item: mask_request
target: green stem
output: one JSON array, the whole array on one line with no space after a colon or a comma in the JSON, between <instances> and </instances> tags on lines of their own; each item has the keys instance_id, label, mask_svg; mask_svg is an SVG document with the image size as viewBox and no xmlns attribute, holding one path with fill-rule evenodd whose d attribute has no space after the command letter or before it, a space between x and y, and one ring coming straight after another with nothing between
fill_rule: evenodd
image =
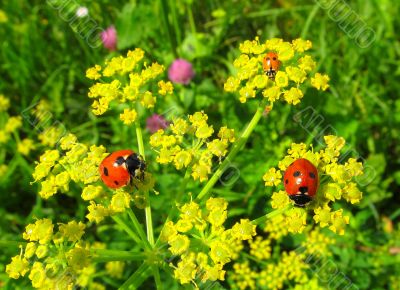
<instances>
[{"instance_id":1,"label":"green stem","mask_svg":"<svg viewBox=\"0 0 400 290\"><path fill-rule=\"evenodd\" d=\"M147 234L147 238L151 246L154 246L154 235L153 230L152 219L151 206L148 191L146 191L145 196L147 203L146 207L145 208L146 224ZM138 119L135 123L136 127L136 131L138 146L139 152L143 159L144 161L145 159L145 154L143 140L142 132L139 120Z\"/></svg>"},{"instance_id":2,"label":"green stem","mask_svg":"<svg viewBox=\"0 0 400 290\"><path fill-rule=\"evenodd\" d=\"M141 244L142 244L142 242L130 227L118 216L111 216L114 221L132 238L136 243Z\"/></svg>"},{"instance_id":3,"label":"green stem","mask_svg":"<svg viewBox=\"0 0 400 290\"><path fill-rule=\"evenodd\" d=\"M238 141L234 145L231 151L218 168L201 191L197 197L197 200L200 200L206 196L225 171L228 168L235 157L242 148L242 147L247 141L250 135L253 131L262 116L266 102L264 99L260 104L258 108L250 122L242 133Z\"/></svg>"},{"instance_id":4,"label":"green stem","mask_svg":"<svg viewBox=\"0 0 400 290\"><path fill-rule=\"evenodd\" d=\"M157 290L161 290L163 289L163 285L161 281L159 269L157 266L153 265L152 268L153 274L155 281Z\"/></svg>"},{"instance_id":5,"label":"green stem","mask_svg":"<svg viewBox=\"0 0 400 290\"><path fill-rule=\"evenodd\" d=\"M147 272L150 267L150 266L145 263L143 263L119 288L120 290L129 289L131 285L134 289L141 285L148 275Z\"/></svg>"},{"instance_id":6,"label":"green stem","mask_svg":"<svg viewBox=\"0 0 400 290\"><path fill-rule=\"evenodd\" d=\"M288 210L293 207L292 204L290 204L283 208L274 210L269 213L258 218L252 221L252 224L257 225L259 225L263 223L267 220L284 213Z\"/></svg>"},{"instance_id":7,"label":"green stem","mask_svg":"<svg viewBox=\"0 0 400 290\"><path fill-rule=\"evenodd\" d=\"M126 211L128 211L128 214L131 220L134 225L136 231L139 235L141 239L145 244L145 246L149 247L150 244L149 244L143 229L136 216L131 208L130 208Z\"/></svg>"},{"instance_id":8,"label":"green stem","mask_svg":"<svg viewBox=\"0 0 400 290\"><path fill-rule=\"evenodd\" d=\"M128 251L119 250L99 249L92 249L91 252L92 256L93 254L92 260L95 262L121 261L143 261L146 257L147 256L143 253L134 252Z\"/></svg>"}]
</instances>

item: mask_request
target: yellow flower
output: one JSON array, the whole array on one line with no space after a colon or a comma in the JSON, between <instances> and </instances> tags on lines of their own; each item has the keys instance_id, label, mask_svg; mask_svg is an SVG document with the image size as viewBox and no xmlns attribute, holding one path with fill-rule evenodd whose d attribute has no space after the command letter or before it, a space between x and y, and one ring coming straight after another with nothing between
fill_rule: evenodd
<instances>
[{"instance_id":1,"label":"yellow flower","mask_svg":"<svg viewBox=\"0 0 400 290\"><path fill-rule=\"evenodd\" d=\"M215 209L210 211L207 217L208 222L212 225L216 227L219 227L223 225L227 218L227 211L225 210Z\"/></svg>"},{"instance_id":2,"label":"yellow flower","mask_svg":"<svg viewBox=\"0 0 400 290\"><path fill-rule=\"evenodd\" d=\"M33 241L37 241L41 244L46 244L51 240L53 233L53 229L54 225L52 223L50 219L39 219L41 220L37 220L34 224L28 224L24 233L23 234L23 238L26 240Z\"/></svg>"},{"instance_id":3,"label":"yellow flower","mask_svg":"<svg viewBox=\"0 0 400 290\"><path fill-rule=\"evenodd\" d=\"M10 100L4 96L5 95L0 94L0 112L7 111L10 105ZM1 15L0 17L1 19Z\"/></svg>"},{"instance_id":4,"label":"yellow flower","mask_svg":"<svg viewBox=\"0 0 400 290\"><path fill-rule=\"evenodd\" d=\"M293 58L294 56L294 50L291 44L287 42L280 42L282 43L278 44L276 48L280 61L287 61Z\"/></svg>"},{"instance_id":5,"label":"yellow flower","mask_svg":"<svg viewBox=\"0 0 400 290\"><path fill-rule=\"evenodd\" d=\"M195 180L199 179L201 183L207 180L208 180L208 176L211 172L211 168L209 165L202 163L197 163L193 165L192 170L192 175L194 179Z\"/></svg>"},{"instance_id":6,"label":"yellow flower","mask_svg":"<svg viewBox=\"0 0 400 290\"><path fill-rule=\"evenodd\" d=\"M10 117L7 121L4 128L5 132L10 133L12 133L18 129L22 126L22 117L18 116L16 117Z\"/></svg>"},{"instance_id":7,"label":"yellow flower","mask_svg":"<svg viewBox=\"0 0 400 290\"><path fill-rule=\"evenodd\" d=\"M190 259L182 259L178 264L174 271L174 276L181 284L185 284L189 283L195 279L196 272L197 268L195 263Z\"/></svg>"},{"instance_id":8,"label":"yellow flower","mask_svg":"<svg viewBox=\"0 0 400 290\"><path fill-rule=\"evenodd\" d=\"M26 244L25 250L24 257L29 259L30 258L34 255L36 251L37 245L35 242L30 242Z\"/></svg>"},{"instance_id":9,"label":"yellow flower","mask_svg":"<svg viewBox=\"0 0 400 290\"><path fill-rule=\"evenodd\" d=\"M208 143L207 142L207 147L210 151L213 154L218 157L222 157L226 155L227 151L228 144L225 142L218 139L214 139L214 140Z\"/></svg>"},{"instance_id":10,"label":"yellow flower","mask_svg":"<svg viewBox=\"0 0 400 290\"><path fill-rule=\"evenodd\" d=\"M46 245L39 245L36 250L35 252L36 256L40 259L44 258L47 255L48 251L48 246Z\"/></svg>"},{"instance_id":11,"label":"yellow flower","mask_svg":"<svg viewBox=\"0 0 400 290\"><path fill-rule=\"evenodd\" d=\"M232 253L232 252L229 246L225 243L218 241L213 241L210 245L210 256L214 263L220 263L225 264L231 261Z\"/></svg>"},{"instance_id":12,"label":"yellow flower","mask_svg":"<svg viewBox=\"0 0 400 290\"><path fill-rule=\"evenodd\" d=\"M344 230L347 224L349 224L349 217L347 216L343 216L343 209L341 209L331 213L331 216L332 224L329 228L334 232L340 235L344 235Z\"/></svg>"},{"instance_id":13,"label":"yellow flower","mask_svg":"<svg viewBox=\"0 0 400 290\"><path fill-rule=\"evenodd\" d=\"M81 270L86 267L90 264L90 252L86 249L76 245L73 249L69 250L66 254L67 262L68 260L68 265L72 267L72 269L77 270Z\"/></svg>"},{"instance_id":14,"label":"yellow flower","mask_svg":"<svg viewBox=\"0 0 400 290\"><path fill-rule=\"evenodd\" d=\"M292 41L293 48L297 51L299 52L303 52L312 48L312 42L308 40L304 40L299 38Z\"/></svg>"},{"instance_id":15,"label":"yellow flower","mask_svg":"<svg viewBox=\"0 0 400 290\"><path fill-rule=\"evenodd\" d=\"M93 185L89 185L85 187L84 186L81 196L83 200L92 200L98 197L102 194L103 190L103 189L101 186L97 185L98 186Z\"/></svg>"},{"instance_id":16,"label":"yellow flower","mask_svg":"<svg viewBox=\"0 0 400 290\"><path fill-rule=\"evenodd\" d=\"M287 103L295 105L298 104L303 97L303 94L301 90L293 87L288 91L285 91L284 94L284 99L285 99Z\"/></svg>"},{"instance_id":17,"label":"yellow flower","mask_svg":"<svg viewBox=\"0 0 400 290\"><path fill-rule=\"evenodd\" d=\"M11 262L6 267L6 272L9 277L14 279L18 279L21 275L23 277L29 270L29 263L27 259L18 255L13 257L12 256Z\"/></svg>"},{"instance_id":18,"label":"yellow flower","mask_svg":"<svg viewBox=\"0 0 400 290\"><path fill-rule=\"evenodd\" d=\"M307 55L306 55L301 58L300 58L298 62L299 62L299 68L307 72L309 72L315 69L316 65L315 61L313 60L311 56Z\"/></svg>"},{"instance_id":19,"label":"yellow flower","mask_svg":"<svg viewBox=\"0 0 400 290\"><path fill-rule=\"evenodd\" d=\"M167 82L163 81L159 81L158 84L159 90L158 92L159 94L164 96L168 94L172 94L173 92L173 84L169 81Z\"/></svg>"},{"instance_id":20,"label":"yellow flower","mask_svg":"<svg viewBox=\"0 0 400 290\"><path fill-rule=\"evenodd\" d=\"M253 238L251 237L256 235L256 225L253 225L250 220L246 219L242 219L241 218L240 223L236 223L232 228L232 235L237 238L241 240L247 240L251 239Z\"/></svg>"},{"instance_id":21,"label":"yellow flower","mask_svg":"<svg viewBox=\"0 0 400 290\"><path fill-rule=\"evenodd\" d=\"M74 135L70 133L64 136L60 139L60 145L61 149L66 150L68 150L72 148L77 142L77 137Z\"/></svg>"},{"instance_id":22,"label":"yellow flower","mask_svg":"<svg viewBox=\"0 0 400 290\"><path fill-rule=\"evenodd\" d=\"M288 85L288 74L282 71L278 71L275 77L275 83L277 87L282 88L287 87Z\"/></svg>"},{"instance_id":23,"label":"yellow flower","mask_svg":"<svg viewBox=\"0 0 400 290\"><path fill-rule=\"evenodd\" d=\"M195 136L200 139L206 139L212 135L214 131L212 127L205 123L200 125L199 126L196 131Z\"/></svg>"},{"instance_id":24,"label":"yellow flower","mask_svg":"<svg viewBox=\"0 0 400 290\"><path fill-rule=\"evenodd\" d=\"M219 280L224 281L225 279L225 275L226 271L222 270L223 265L221 264L216 264L213 266L206 265L204 269L204 273L202 277L202 280L203 282L208 281L215 281Z\"/></svg>"},{"instance_id":25,"label":"yellow flower","mask_svg":"<svg viewBox=\"0 0 400 290\"><path fill-rule=\"evenodd\" d=\"M176 168L176 169L180 169L184 167L186 168L190 163L192 159L190 152L183 150L182 150L177 153L176 154L174 158L174 164Z\"/></svg>"},{"instance_id":26,"label":"yellow flower","mask_svg":"<svg viewBox=\"0 0 400 290\"><path fill-rule=\"evenodd\" d=\"M188 250L190 243L190 241L188 237L184 235L176 234L178 235L175 235L168 240L168 244L170 245L169 249L173 255L179 255L183 253Z\"/></svg>"},{"instance_id":27,"label":"yellow flower","mask_svg":"<svg viewBox=\"0 0 400 290\"><path fill-rule=\"evenodd\" d=\"M209 211L216 210L222 211L227 209L228 204L226 200L222 198L209 198L206 202L206 207Z\"/></svg>"},{"instance_id":28,"label":"yellow flower","mask_svg":"<svg viewBox=\"0 0 400 290\"><path fill-rule=\"evenodd\" d=\"M319 73L316 73L312 79L311 77L311 85L319 90L321 90L325 91L329 86L328 82L329 82L330 79L328 75L323 75Z\"/></svg>"},{"instance_id":29,"label":"yellow flower","mask_svg":"<svg viewBox=\"0 0 400 290\"><path fill-rule=\"evenodd\" d=\"M146 108L153 108L156 102L156 98L151 92L147 91L141 96L141 104Z\"/></svg>"},{"instance_id":30,"label":"yellow flower","mask_svg":"<svg viewBox=\"0 0 400 290\"><path fill-rule=\"evenodd\" d=\"M100 78L101 76L102 75L98 72L101 71L101 66L99 65L95 65L95 66L88 69L87 69L86 73L86 77L90 79L96 80Z\"/></svg>"},{"instance_id":31,"label":"yellow flower","mask_svg":"<svg viewBox=\"0 0 400 290\"><path fill-rule=\"evenodd\" d=\"M110 276L111 277L115 278L120 279L122 278L124 269L125 267L125 263L120 261L109 261L111 262L107 262L105 266L107 272Z\"/></svg>"},{"instance_id":32,"label":"yellow flower","mask_svg":"<svg viewBox=\"0 0 400 290\"><path fill-rule=\"evenodd\" d=\"M263 239L262 237L258 236L254 239L249 241L250 249L250 254L255 257L261 260L265 260L270 258L271 256L271 247L270 243L271 243L269 239Z\"/></svg>"},{"instance_id":33,"label":"yellow flower","mask_svg":"<svg viewBox=\"0 0 400 290\"><path fill-rule=\"evenodd\" d=\"M126 210L130 206L131 196L126 192L122 190L119 190L118 192L114 194L111 200L110 210L113 212L122 212Z\"/></svg>"},{"instance_id":34,"label":"yellow flower","mask_svg":"<svg viewBox=\"0 0 400 290\"><path fill-rule=\"evenodd\" d=\"M240 80L234 77L230 76L226 81L224 85L224 90L227 92L233 92L237 91L238 88L240 84Z\"/></svg>"},{"instance_id":35,"label":"yellow flower","mask_svg":"<svg viewBox=\"0 0 400 290\"><path fill-rule=\"evenodd\" d=\"M187 121L181 118L177 118L179 119L175 119L173 123L170 126L171 129L174 134L178 135L182 135L186 134L189 128L189 125ZM163 133L164 131L162 130L158 130L161 131Z\"/></svg>"},{"instance_id":36,"label":"yellow flower","mask_svg":"<svg viewBox=\"0 0 400 290\"><path fill-rule=\"evenodd\" d=\"M306 212L303 210L299 208L294 208L287 212L287 220L286 218L287 225L289 232L297 233L301 233L304 229L306 225Z\"/></svg>"},{"instance_id":37,"label":"yellow flower","mask_svg":"<svg viewBox=\"0 0 400 290\"><path fill-rule=\"evenodd\" d=\"M160 235L160 239L165 242L176 235L177 235L177 230L173 222L171 221L167 221L169 222L165 223Z\"/></svg>"},{"instance_id":38,"label":"yellow flower","mask_svg":"<svg viewBox=\"0 0 400 290\"><path fill-rule=\"evenodd\" d=\"M326 198L332 201L338 200L341 199L342 193L342 188L336 183L328 183L323 187L322 192Z\"/></svg>"},{"instance_id":39,"label":"yellow flower","mask_svg":"<svg viewBox=\"0 0 400 290\"><path fill-rule=\"evenodd\" d=\"M219 132L218 133L218 137L222 139L220 140L225 140L231 142L231 143L235 142L235 134L234 129L230 129L227 127L221 127Z\"/></svg>"},{"instance_id":40,"label":"yellow flower","mask_svg":"<svg viewBox=\"0 0 400 290\"><path fill-rule=\"evenodd\" d=\"M300 68L289 66L285 68L288 76L289 76L289 79L297 83L298 84L302 83L306 80L307 74L305 71Z\"/></svg>"},{"instance_id":41,"label":"yellow flower","mask_svg":"<svg viewBox=\"0 0 400 290\"><path fill-rule=\"evenodd\" d=\"M77 223L76 221L71 221L67 223L69 224L60 224L59 227L59 231L63 237L67 240L72 242L76 242L80 240L84 233L84 231L86 227L82 222Z\"/></svg>"},{"instance_id":42,"label":"yellow flower","mask_svg":"<svg viewBox=\"0 0 400 290\"><path fill-rule=\"evenodd\" d=\"M124 109L124 112L120 114L120 118L122 122L126 125L129 125L136 121L137 116L137 112L134 110L128 109Z\"/></svg>"},{"instance_id":43,"label":"yellow flower","mask_svg":"<svg viewBox=\"0 0 400 290\"><path fill-rule=\"evenodd\" d=\"M325 227L329 225L331 221L331 211L329 207L327 206L323 206L325 207L319 207L314 210L315 214L313 218L314 218L315 221L319 223L321 227Z\"/></svg>"},{"instance_id":44,"label":"yellow flower","mask_svg":"<svg viewBox=\"0 0 400 290\"><path fill-rule=\"evenodd\" d=\"M268 98L268 100L272 103L279 99L281 94L281 88L277 86L273 86L263 90L263 92L262 93L264 97Z\"/></svg>"},{"instance_id":45,"label":"yellow flower","mask_svg":"<svg viewBox=\"0 0 400 290\"><path fill-rule=\"evenodd\" d=\"M86 216L90 222L94 222L99 223L107 216L109 216L110 212L109 210L102 205L100 204L96 204L95 202L91 201L91 203L88 207L88 209L89 213Z\"/></svg>"},{"instance_id":46,"label":"yellow flower","mask_svg":"<svg viewBox=\"0 0 400 290\"><path fill-rule=\"evenodd\" d=\"M280 184L281 182L282 177L282 173L274 168L270 168L269 171L268 171L264 174L263 179L265 182L265 186L276 186Z\"/></svg>"},{"instance_id":47,"label":"yellow flower","mask_svg":"<svg viewBox=\"0 0 400 290\"><path fill-rule=\"evenodd\" d=\"M35 261L33 265L30 272L29 277L30 281L31 279L32 286L36 288L40 288L44 286L44 283L46 279L46 273L44 268L43 263Z\"/></svg>"},{"instance_id":48,"label":"yellow flower","mask_svg":"<svg viewBox=\"0 0 400 290\"><path fill-rule=\"evenodd\" d=\"M193 225L191 221L187 219L179 219L175 226L176 230L183 233L186 232L190 231L193 227Z\"/></svg>"},{"instance_id":49,"label":"yellow flower","mask_svg":"<svg viewBox=\"0 0 400 290\"><path fill-rule=\"evenodd\" d=\"M344 199L353 204L359 203L359 202L362 198L362 192L358 189L356 184L354 183L350 183L346 185L343 190L344 194L343 195Z\"/></svg>"},{"instance_id":50,"label":"yellow flower","mask_svg":"<svg viewBox=\"0 0 400 290\"><path fill-rule=\"evenodd\" d=\"M189 203L187 203L183 205L180 209L181 215L182 218L187 219L190 221L196 222L197 219L200 218L201 214L201 210L200 209L199 204L196 203L192 201Z\"/></svg>"},{"instance_id":51,"label":"yellow flower","mask_svg":"<svg viewBox=\"0 0 400 290\"><path fill-rule=\"evenodd\" d=\"M286 192L281 190L281 191L273 193L272 198L271 205L273 209L278 209L285 208L289 203L290 205L290 200Z\"/></svg>"},{"instance_id":52,"label":"yellow flower","mask_svg":"<svg viewBox=\"0 0 400 290\"><path fill-rule=\"evenodd\" d=\"M20 143L19 141L17 149L22 155L28 156L30 152L30 151L34 150L36 146L35 145L33 140L28 138L24 138Z\"/></svg>"}]
</instances>

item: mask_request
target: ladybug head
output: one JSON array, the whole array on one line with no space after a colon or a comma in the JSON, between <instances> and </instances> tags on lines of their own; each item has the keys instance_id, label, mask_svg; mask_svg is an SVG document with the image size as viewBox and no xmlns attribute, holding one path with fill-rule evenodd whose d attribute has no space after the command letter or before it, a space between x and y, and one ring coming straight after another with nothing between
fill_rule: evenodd
<instances>
[{"instance_id":1,"label":"ladybug head","mask_svg":"<svg viewBox=\"0 0 400 290\"><path fill-rule=\"evenodd\" d=\"M302 186L300 187L299 188L299 193L293 195L289 195L289 198L294 201L296 206L303 207L312 200L312 198L309 194L308 196L308 187L306 186Z\"/></svg>"},{"instance_id":2,"label":"ladybug head","mask_svg":"<svg viewBox=\"0 0 400 290\"><path fill-rule=\"evenodd\" d=\"M127 169L132 177L137 177L141 178L143 177L143 173L146 168L146 165L142 157L139 155L135 153L133 153L126 158L125 162Z\"/></svg>"}]
</instances>

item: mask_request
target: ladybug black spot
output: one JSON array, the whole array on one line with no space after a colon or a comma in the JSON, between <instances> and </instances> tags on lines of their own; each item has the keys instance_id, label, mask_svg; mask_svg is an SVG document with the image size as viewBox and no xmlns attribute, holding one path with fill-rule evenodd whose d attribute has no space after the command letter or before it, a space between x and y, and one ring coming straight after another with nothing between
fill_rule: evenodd
<instances>
[{"instance_id":1,"label":"ladybug black spot","mask_svg":"<svg viewBox=\"0 0 400 290\"><path fill-rule=\"evenodd\" d=\"M105 166L103 169L103 172L106 177L107 176L109 175L108 170Z\"/></svg>"},{"instance_id":2,"label":"ladybug black spot","mask_svg":"<svg viewBox=\"0 0 400 290\"><path fill-rule=\"evenodd\" d=\"M276 59L276 57L273 57L274 62Z\"/></svg>"},{"instance_id":3,"label":"ladybug black spot","mask_svg":"<svg viewBox=\"0 0 400 290\"><path fill-rule=\"evenodd\" d=\"M118 181L114 181L115 185L117 185L118 187L119 183Z\"/></svg>"},{"instance_id":4,"label":"ladybug black spot","mask_svg":"<svg viewBox=\"0 0 400 290\"><path fill-rule=\"evenodd\" d=\"M295 171L293 175L295 177L301 176L300 175L300 171Z\"/></svg>"},{"instance_id":5,"label":"ladybug black spot","mask_svg":"<svg viewBox=\"0 0 400 290\"><path fill-rule=\"evenodd\" d=\"M116 158L115 163L119 166L123 164L124 162L125 164L126 159L125 161L124 157L120 156Z\"/></svg>"},{"instance_id":6,"label":"ladybug black spot","mask_svg":"<svg viewBox=\"0 0 400 290\"><path fill-rule=\"evenodd\" d=\"M314 173L312 172L309 173L310 178L315 179L316 177Z\"/></svg>"},{"instance_id":7,"label":"ladybug black spot","mask_svg":"<svg viewBox=\"0 0 400 290\"><path fill-rule=\"evenodd\" d=\"M288 184L289 182L288 178L287 180L286 178L285 183Z\"/></svg>"}]
</instances>

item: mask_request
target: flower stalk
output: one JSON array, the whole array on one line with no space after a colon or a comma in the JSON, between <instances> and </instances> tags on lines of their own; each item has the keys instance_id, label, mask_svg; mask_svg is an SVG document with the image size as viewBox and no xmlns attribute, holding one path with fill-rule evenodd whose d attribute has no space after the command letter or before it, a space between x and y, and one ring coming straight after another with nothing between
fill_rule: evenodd
<instances>
[{"instance_id":1,"label":"flower stalk","mask_svg":"<svg viewBox=\"0 0 400 290\"><path fill-rule=\"evenodd\" d=\"M197 197L197 200L201 200L206 196L216 183L244 145L255 128L259 121L262 116L267 100L263 99L265 100L261 101L253 117L247 126L242 133L238 140L234 145L231 151L221 164L219 166Z\"/></svg>"}]
</instances>

